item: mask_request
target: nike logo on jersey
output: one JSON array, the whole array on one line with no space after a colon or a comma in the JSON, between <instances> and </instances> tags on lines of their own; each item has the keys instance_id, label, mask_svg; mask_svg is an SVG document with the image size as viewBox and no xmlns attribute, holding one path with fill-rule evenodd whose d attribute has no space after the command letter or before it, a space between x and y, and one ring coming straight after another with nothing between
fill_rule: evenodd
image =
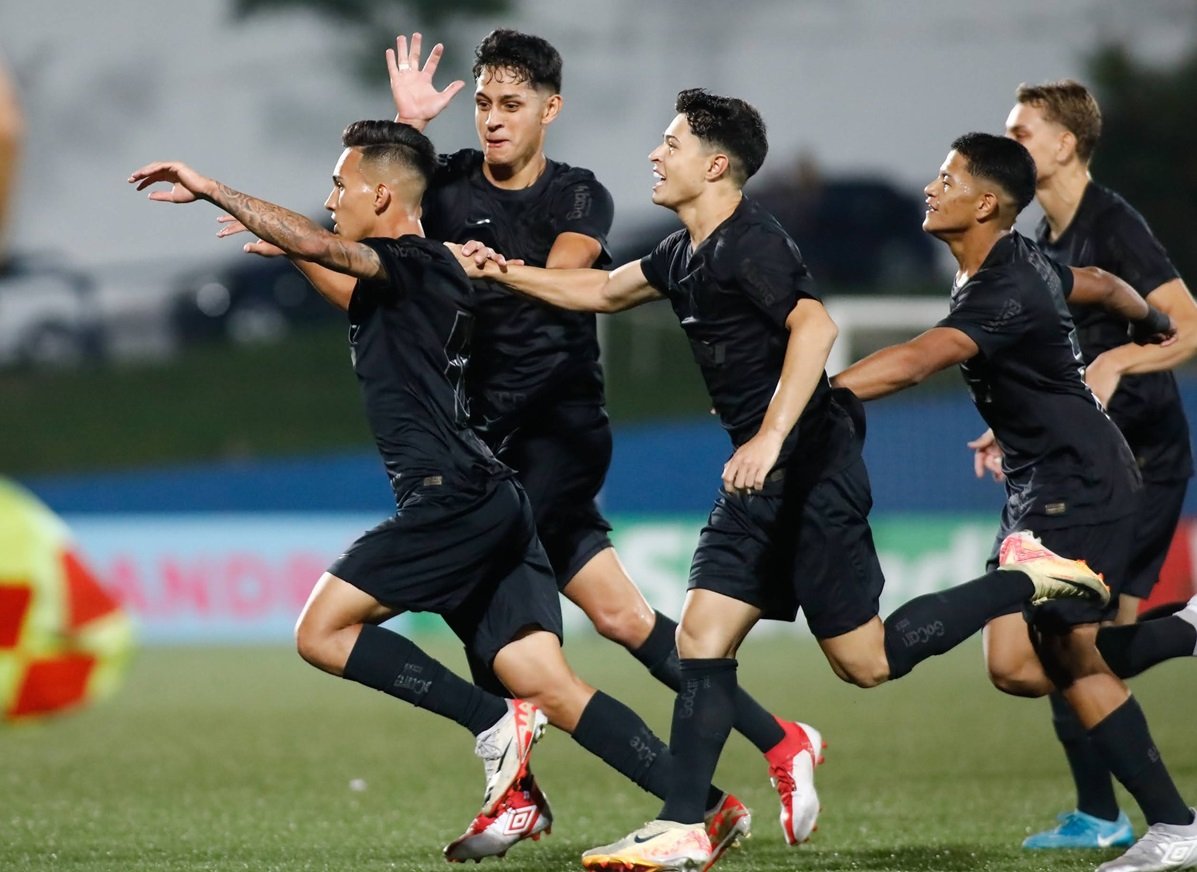
<instances>
[{"instance_id":1,"label":"nike logo on jersey","mask_svg":"<svg viewBox=\"0 0 1197 872\"><path fill-rule=\"evenodd\" d=\"M481 226L488 225L492 222L490 218L483 218L479 219L475 219L466 221L467 226Z\"/></svg>"}]
</instances>

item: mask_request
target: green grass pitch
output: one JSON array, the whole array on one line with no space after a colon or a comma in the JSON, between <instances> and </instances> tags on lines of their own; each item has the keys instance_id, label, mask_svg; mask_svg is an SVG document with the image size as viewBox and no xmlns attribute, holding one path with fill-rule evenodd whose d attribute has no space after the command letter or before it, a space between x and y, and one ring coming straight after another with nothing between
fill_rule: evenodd
<instances>
[{"instance_id":1,"label":"green grass pitch","mask_svg":"<svg viewBox=\"0 0 1197 872\"><path fill-rule=\"evenodd\" d=\"M144 649L117 698L56 722L0 729L0 870L151 871L448 870L439 850L468 824L482 795L481 769L466 731L372 691L316 673L285 647ZM902 681L867 692L839 683L811 641L775 637L749 643L741 654L741 680L776 712L817 724L830 744L817 776L824 810L813 843L791 850L782 841L763 760L742 738L732 736L716 779L755 809L754 836L719 863L728 872L775 870L1090 870L1117 851L1034 854L1019 850L1020 839L1072 805L1070 782L1052 734L1046 702L1006 698L987 685L976 641L925 665ZM581 851L621 836L654 815L660 804L594 760L563 734L550 730L534 754L535 771L556 810L552 836L516 846L505 860L486 863L501 872L578 869ZM1197 803L1197 662L1181 661L1162 665L1132 684L1151 719L1155 738L1186 798ZM632 705L664 735L672 700L633 660L610 643L579 637L566 650L582 676ZM428 649L460 670L462 660L452 643L427 641ZM1141 833L1142 818L1124 796L1124 804Z\"/></svg>"}]
</instances>

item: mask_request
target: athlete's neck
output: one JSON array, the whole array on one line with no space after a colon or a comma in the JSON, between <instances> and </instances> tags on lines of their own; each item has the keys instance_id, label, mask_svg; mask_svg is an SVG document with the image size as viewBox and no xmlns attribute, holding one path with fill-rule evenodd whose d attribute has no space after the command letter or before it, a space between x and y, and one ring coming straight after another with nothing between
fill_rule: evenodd
<instances>
[{"instance_id":1,"label":"athlete's neck","mask_svg":"<svg viewBox=\"0 0 1197 872\"><path fill-rule=\"evenodd\" d=\"M1011 228L991 228L986 225L978 225L967 232L944 239L958 264L955 283L957 287L965 283L979 270L996 243L1010 234Z\"/></svg>"},{"instance_id":2,"label":"athlete's neck","mask_svg":"<svg viewBox=\"0 0 1197 872\"><path fill-rule=\"evenodd\" d=\"M379 217L369 235L373 237L397 239L402 236L409 235L424 236L419 210L412 211L402 210L393 215L383 215Z\"/></svg>"},{"instance_id":3,"label":"athlete's neck","mask_svg":"<svg viewBox=\"0 0 1197 872\"><path fill-rule=\"evenodd\" d=\"M726 185L709 188L699 197L677 208L677 215L689 232L692 248L696 248L721 224L731 216L741 203L743 197L741 189Z\"/></svg>"},{"instance_id":4,"label":"athlete's neck","mask_svg":"<svg viewBox=\"0 0 1197 872\"><path fill-rule=\"evenodd\" d=\"M483 171L485 178L496 187L509 190L516 190L528 188L535 184L547 168L547 158L542 149L538 150L526 159L514 164L494 165L484 162Z\"/></svg>"},{"instance_id":5,"label":"athlete's neck","mask_svg":"<svg viewBox=\"0 0 1197 872\"><path fill-rule=\"evenodd\" d=\"M1049 240L1056 241L1067 229L1075 215L1085 191L1091 179L1086 165L1077 162L1059 169L1037 187L1036 198L1044 212L1049 231Z\"/></svg>"}]
</instances>

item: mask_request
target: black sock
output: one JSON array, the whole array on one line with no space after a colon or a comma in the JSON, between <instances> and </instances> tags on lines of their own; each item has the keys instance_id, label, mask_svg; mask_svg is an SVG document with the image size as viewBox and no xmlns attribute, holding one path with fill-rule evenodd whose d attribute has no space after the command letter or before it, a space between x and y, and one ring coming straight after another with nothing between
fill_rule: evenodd
<instances>
[{"instance_id":1,"label":"black sock","mask_svg":"<svg viewBox=\"0 0 1197 872\"><path fill-rule=\"evenodd\" d=\"M657 679L675 691L681 687L681 676L675 644L676 622L657 611L653 628L643 644L631 652L649 671ZM764 754L784 739L785 733L773 715L738 686L734 699L735 715L733 727Z\"/></svg>"},{"instance_id":2,"label":"black sock","mask_svg":"<svg viewBox=\"0 0 1197 872\"><path fill-rule=\"evenodd\" d=\"M476 735L486 730L506 714L506 702L455 675L405 637L373 625L364 625L345 666L344 677L408 702L415 706L454 720Z\"/></svg>"},{"instance_id":3,"label":"black sock","mask_svg":"<svg viewBox=\"0 0 1197 872\"><path fill-rule=\"evenodd\" d=\"M736 659L687 659L680 661L682 686L675 701L670 747L674 762L669 792L658 818L685 824L702 823L705 809L711 804L710 785L720 754L730 732L733 718L732 708L736 683Z\"/></svg>"},{"instance_id":4,"label":"black sock","mask_svg":"<svg viewBox=\"0 0 1197 872\"><path fill-rule=\"evenodd\" d=\"M1181 797L1151 737L1145 717L1136 700L1132 697L1088 732L1113 774L1137 801L1149 825L1159 823L1186 825L1192 822L1194 816Z\"/></svg>"},{"instance_id":5,"label":"black sock","mask_svg":"<svg viewBox=\"0 0 1197 872\"><path fill-rule=\"evenodd\" d=\"M1077 793L1077 810L1106 821L1115 821L1120 813L1110 772L1101 753L1095 746L1073 710L1058 691L1049 695L1055 732L1063 748L1072 773Z\"/></svg>"},{"instance_id":6,"label":"black sock","mask_svg":"<svg viewBox=\"0 0 1197 872\"><path fill-rule=\"evenodd\" d=\"M1097 636L1097 647L1111 669L1120 678L1130 678L1163 661L1178 657L1193 656L1197 648L1197 627L1180 617L1174 615L1133 624L1101 627Z\"/></svg>"},{"instance_id":7,"label":"black sock","mask_svg":"<svg viewBox=\"0 0 1197 872\"><path fill-rule=\"evenodd\" d=\"M941 592L917 597L904 604L886 619L884 645L890 668L890 678L895 679L905 675L926 658L947 652L983 628L988 621L1030 598L1034 591L1031 581L1024 573L1014 570L995 570L981 577Z\"/></svg>"},{"instance_id":8,"label":"black sock","mask_svg":"<svg viewBox=\"0 0 1197 872\"><path fill-rule=\"evenodd\" d=\"M580 745L645 790L660 798L665 796L669 786L672 759L666 744L652 732L639 716L624 704L600 691L596 691L579 718L572 737Z\"/></svg>"}]
</instances>

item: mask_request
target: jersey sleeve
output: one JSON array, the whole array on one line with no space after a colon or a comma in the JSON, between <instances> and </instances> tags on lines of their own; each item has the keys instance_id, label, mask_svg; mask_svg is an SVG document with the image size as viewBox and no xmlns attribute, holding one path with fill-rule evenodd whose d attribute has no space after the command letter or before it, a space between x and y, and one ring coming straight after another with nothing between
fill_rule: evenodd
<instances>
[{"instance_id":1,"label":"jersey sleeve","mask_svg":"<svg viewBox=\"0 0 1197 872\"><path fill-rule=\"evenodd\" d=\"M1144 297L1163 284L1176 278L1179 274L1163 246L1154 235L1144 219L1135 211L1129 207L1112 212L1103 220L1099 231L1105 251L1109 254L1109 262L1101 266L1123 279Z\"/></svg>"},{"instance_id":2,"label":"jersey sleeve","mask_svg":"<svg viewBox=\"0 0 1197 872\"><path fill-rule=\"evenodd\" d=\"M671 263L679 244L688 244L685 230L680 230L662 240L649 254L640 259L641 268L647 282L654 288L666 296L670 295L669 273Z\"/></svg>"},{"instance_id":3,"label":"jersey sleeve","mask_svg":"<svg viewBox=\"0 0 1197 872\"><path fill-rule=\"evenodd\" d=\"M592 177L574 179L563 186L556 194L552 202L554 230L558 234L569 232L588 236L598 241L602 248L601 260L610 261L606 242L614 219L614 206L612 197L605 187Z\"/></svg>"},{"instance_id":4,"label":"jersey sleeve","mask_svg":"<svg viewBox=\"0 0 1197 872\"><path fill-rule=\"evenodd\" d=\"M820 300L814 286L814 282L796 244L786 234L768 231L745 234L720 260L731 258L730 265L720 263L720 272L730 266L734 283L744 294L771 321L783 327L797 302L802 299Z\"/></svg>"},{"instance_id":5,"label":"jersey sleeve","mask_svg":"<svg viewBox=\"0 0 1197 872\"><path fill-rule=\"evenodd\" d=\"M393 305L421 287L424 275L433 262L433 255L427 247L430 243L418 237L402 237L398 239L380 238L371 238L360 241L377 253L386 274L385 278L359 281L357 290L377 305Z\"/></svg>"},{"instance_id":6,"label":"jersey sleeve","mask_svg":"<svg viewBox=\"0 0 1197 872\"><path fill-rule=\"evenodd\" d=\"M985 278L975 277L960 290L949 314L935 326L957 329L972 339L984 356L991 357L995 353L1016 343L1026 335L1034 324L1034 313L1013 279L1006 277Z\"/></svg>"}]
</instances>

